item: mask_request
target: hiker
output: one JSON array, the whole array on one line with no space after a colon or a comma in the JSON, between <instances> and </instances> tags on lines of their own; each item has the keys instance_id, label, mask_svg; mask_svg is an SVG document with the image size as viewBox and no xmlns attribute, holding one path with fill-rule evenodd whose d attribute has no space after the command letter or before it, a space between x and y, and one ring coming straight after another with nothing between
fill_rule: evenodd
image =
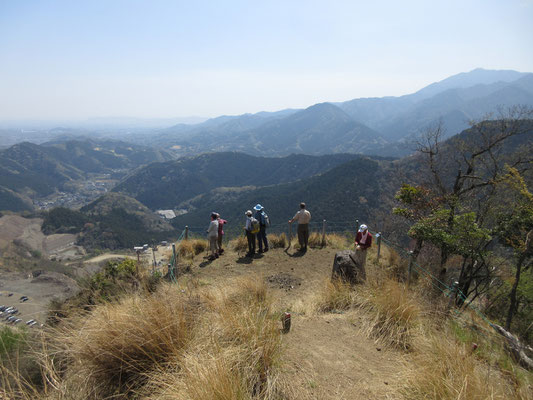
<instances>
[{"instance_id":1,"label":"hiker","mask_svg":"<svg viewBox=\"0 0 533 400\"><path fill-rule=\"evenodd\" d=\"M253 257L255 253L255 245L256 229L253 225L257 224L257 219L253 218L253 214L251 210L247 210L245 214L246 216L245 231L247 239L248 245L248 253L245 255L248 257Z\"/></svg>"},{"instance_id":2,"label":"hiker","mask_svg":"<svg viewBox=\"0 0 533 400\"><path fill-rule=\"evenodd\" d=\"M303 201L300 205L300 210L295 214L293 218L289 220L289 223L296 221L298 222L298 226L297 230L298 234L298 239L300 246L300 251L307 251L308 240L309 236L309 222L311 218L311 213L306 209L306 205Z\"/></svg>"},{"instance_id":3,"label":"hiker","mask_svg":"<svg viewBox=\"0 0 533 400\"><path fill-rule=\"evenodd\" d=\"M266 228L270 226L269 219L268 215L264 212L264 207L258 204L254 207L255 213L254 217L258 220L260 225L260 229L257 235L258 249L259 253L267 252L269 250L269 246L266 234Z\"/></svg>"},{"instance_id":4,"label":"hiker","mask_svg":"<svg viewBox=\"0 0 533 400\"><path fill-rule=\"evenodd\" d=\"M218 244L218 254L221 255L224 251L225 250L222 248L223 234L224 236L223 225L229 223L225 220L221 218L219 213L217 213L218 231L218 240L217 238Z\"/></svg>"},{"instance_id":5,"label":"hiker","mask_svg":"<svg viewBox=\"0 0 533 400\"><path fill-rule=\"evenodd\" d=\"M208 228L207 232L209 243L211 253L208 260L213 260L218 257L217 250L218 229L219 229L217 218L217 215L214 211L211 215L211 221Z\"/></svg>"},{"instance_id":6,"label":"hiker","mask_svg":"<svg viewBox=\"0 0 533 400\"><path fill-rule=\"evenodd\" d=\"M357 257L363 268L365 267L366 263L367 250L371 247L372 243L372 234L368 231L368 227L364 224L360 225L360 226L355 238L356 252Z\"/></svg>"}]
</instances>

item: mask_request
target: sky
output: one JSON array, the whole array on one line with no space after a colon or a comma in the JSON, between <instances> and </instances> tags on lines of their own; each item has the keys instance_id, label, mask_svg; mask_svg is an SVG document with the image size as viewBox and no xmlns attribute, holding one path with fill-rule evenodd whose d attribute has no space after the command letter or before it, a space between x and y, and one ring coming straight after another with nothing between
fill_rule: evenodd
<instances>
[{"instance_id":1,"label":"sky","mask_svg":"<svg viewBox=\"0 0 533 400\"><path fill-rule=\"evenodd\" d=\"M0 0L0 121L34 119L50 120L57 119L71 120L101 117L167 118L193 116L209 117L304 107L324 101L342 101L363 97L398 96L414 92L429 84L475 68L504 69L533 72L533 0L361 1L243 1L119 0Z\"/></svg>"}]
</instances>

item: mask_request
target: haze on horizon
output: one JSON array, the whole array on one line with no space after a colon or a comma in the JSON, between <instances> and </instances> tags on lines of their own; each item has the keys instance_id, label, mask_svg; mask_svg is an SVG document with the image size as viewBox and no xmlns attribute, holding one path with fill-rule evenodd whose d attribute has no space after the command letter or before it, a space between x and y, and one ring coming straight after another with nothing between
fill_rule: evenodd
<instances>
[{"instance_id":1,"label":"haze on horizon","mask_svg":"<svg viewBox=\"0 0 533 400\"><path fill-rule=\"evenodd\" d=\"M142 118L203 117L305 107L323 101L343 101L355 98L405 95L451 75L477 68L533 71L533 53L531 47L533 36L533 0L428 2L423 0L402 2L386 1L373 2L353 1L321 2L317 1L271 2L260 4L237 0L212 4L165 0L155 2L122 0L81 2L36 0L32 1L0 1L0 121L34 119L85 119L93 117L122 116Z\"/></svg>"}]
</instances>

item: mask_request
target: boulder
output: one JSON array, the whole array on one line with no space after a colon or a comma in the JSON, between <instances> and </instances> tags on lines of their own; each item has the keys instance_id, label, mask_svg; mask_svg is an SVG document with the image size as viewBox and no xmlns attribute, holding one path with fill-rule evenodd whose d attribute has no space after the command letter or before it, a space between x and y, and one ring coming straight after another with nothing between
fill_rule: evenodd
<instances>
[{"instance_id":1,"label":"boulder","mask_svg":"<svg viewBox=\"0 0 533 400\"><path fill-rule=\"evenodd\" d=\"M366 271L363 263L359 259L360 254L350 250L343 250L335 254L332 272L332 279L340 279L351 284L362 284L366 279Z\"/></svg>"}]
</instances>

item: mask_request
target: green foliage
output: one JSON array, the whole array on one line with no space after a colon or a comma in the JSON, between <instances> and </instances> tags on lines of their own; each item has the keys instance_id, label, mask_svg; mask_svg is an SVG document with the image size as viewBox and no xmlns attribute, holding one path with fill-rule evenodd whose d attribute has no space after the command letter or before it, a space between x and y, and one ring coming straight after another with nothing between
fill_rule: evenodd
<instances>
[{"instance_id":1,"label":"green foliage","mask_svg":"<svg viewBox=\"0 0 533 400\"><path fill-rule=\"evenodd\" d=\"M0 330L0 360L4 358L14 351L23 347L25 342L26 336L26 332L22 330L9 328L11 327L4 326Z\"/></svg>"},{"instance_id":2,"label":"green foliage","mask_svg":"<svg viewBox=\"0 0 533 400\"><path fill-rule=\"evenodd\" d=\"M457 254L466 257L472 256L474 251L479 248L485 242L489 241L491 238L489 230L480 227L476 221L476 214L472 212L451 216L450 210L446 209L441 209L436 211L429 216L420 220L414 224L408 232L411 237L428 242L440 248L446 249L452 254ZM453 231L449 231L450 219L452 219L453 227Z\"/></svg>"},{"instance_id":3,"label":"green foliage","mask_svg":"<svg viewBox=\"0 0 533 400\"><path fill-rule=\"evenodd\" d=\"M104 301L111 301L121 296L137 284L138 280L136 276L137 262L131 259L127 259L120 262L109 261L101 271L91 276L85 288L85 294L87 297L87 304L95 304Z\"/></svg>"},{"instance_id":4,"label":"green foliage","mask_svg":"<svg viewBox=\"0 0 533 400\"><path fill-rule=\"evenodd\" d=\"M81 231L87 221L87 216L80 212L62 207L57 207L45 213L42 227L42 231L47 235L57 233L76 233Z\"/></svg>"}]
</instances>

